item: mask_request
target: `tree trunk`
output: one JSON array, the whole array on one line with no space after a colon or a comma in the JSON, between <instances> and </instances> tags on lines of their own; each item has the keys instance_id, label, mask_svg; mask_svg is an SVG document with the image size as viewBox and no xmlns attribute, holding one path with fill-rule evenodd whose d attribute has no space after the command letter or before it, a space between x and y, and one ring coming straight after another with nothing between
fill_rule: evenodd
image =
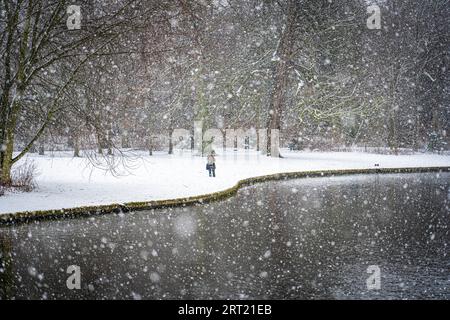
<instances>
[{"instance_id":1,"label":"tree trunk","mask_svg":"<svg viewBox=\"0 0 450 320\"><path fill-rule=\"evenodd\" d=\"M173 154L173 144L172 135L174 130L173 129L172 121L171 119L168 131L169 137L169 149L168 154Z\"/></svg>"},{"instance_id":2,"label":"tree trunk","mask_svg":"<svg viewBox=\"0 0 450 320\"><path fill-rule=\"evenodd\" d=\"M112 135L110 130L108 130L106 136L107 152L108 155L112 156L113 154L113 146Z\"/></svg>"},{"instance_id":3,"label":"tree trunk","mask_svg":"<svg viewBox=\"0 0 450 320\"><path fill-rule=\"evenodd\" d=\"M153 138L150 136L148 139L148 145L149 155L152 156L153 154Z\"/></svg>"},{"instance_id":4,"label":"tree trunk","mask_svg":"<svg viewBox=\"0 0 450 320\"><path fill-rule=\"evenodd\" d=\"M389 115L388 124L388 143L391 150L395 155L398 155L398 140L396 112L394 109Z\"/></svg>"},{"instance_id":5,"label":"tree trunk","mask_svg":"<svg viewBox=\"0 0 450 320\"><path fill-rule=\"evenodd\" d=\"M38 154L40 155L44 155L45 153L45 142L43 141L42 140L39 144L38 150Z\"/></svg>"},{"instance_id":6,"label":"tree trunk","mask_svg":"<svg viewBox=\"0 0 450 320\"><path fill-rule=\"evenodd\" d=\"M80 157L80 152L79 139L77 135L75 138L74 136L74 157Z\"/></svg>"},{"instance_id":7,"label":"tree trunk","mask_svg":"<svg viewBox=\"0 0 450 320\"><path fill-rule=\"evenodd\" d=\"M5 55L3 68L4 70L1 100L0 108L0 184L11 184L10 174L12 158L12 154L8 154L8 144L12 143L12 140L8 140L8 121L9 123L8 115L10 108L10 92L13 85L12 77L13 71L12 73L11 57L13 54L13 47L15 31L19 15L19 10L15 10L14 14L7 21L7 27L4 31L8 34L4 53ZM11 9L7 0L4 4L7 11Z\"/></svg>"},{"instance_id":8,"label":"tree trunk","mask_svg":"<svg viewBox=\"0 0 450 320\"><path fill-rule=\"evenodd\" d=\"M2 163L1 169L0 184L5 185L10 185L12 181L11 180L11 173L13 153L14 143L13 144L14 135L13 131L8 128L7 127L6 133L5 150L2 154L1 165Z\"/></svg>"},{"instance_id":9,"label":"tree trunk","mask_svg":"<svg viewBox=\"0 0 450 320\"><path fill-rule=\"evenodd\" d=\"M21 36L18 55L17 76L17 85L16 100L13 102L7 118L5 121L5 125L3 135L3 144L7 147L3 154L0 183L6 185L11 185L11 170L13 163L20 158L13 159L14 139L14 134L17 121L17 117L22 107L20 99L21 100L26 86L25 82L26 78L25 70L26 66L26 55L28 48L33 5L31 0L29 1L24 20L24 27ZM4 112L3 107L7 108L9 104L3 105L2 103L2 115ZM8 103L9 99L7 99L2 102ZM7 94L9 95L9 91L10 87L9 86ZM7 70L8 73L11 70ZM7 53L9 56L10 52Z\"/></svg>"},{"instance_id":10,"label":"tree trunk","mask_svg":"<svg viewBox=\"0 0 450 320\"><path fill-rule=\"evenodd\" d=\"M258 127L256 130L256 151L259 152L260 150L260 141L259 126Z\"/></svg>"},{"instance_id":11,"label":"tree trunk","mask_svg":"<svg viewBox=\"0 0 450 320\"><path fill-rule=\"evenodd\" d=\"M102 139L100 134L97 128L97 135L96 133L97 141L97 150L98 154L103 155L103 150Z\"/></svg>"},{"instance_id":12,"label":"tree trunk","mask_svg":"<svg viewBox=\"0 0 450 320\"><path fill-rule=\"evenodd\" d=\"M123 135L121 137L121 147L124 148L129 148L130 146L129 141L127 136Z\"/></svg>"},{"instance_id":13,"label":"tree trunk","mask_svg":"<svg viewBox=\"0 0 450 320\"><path fill-rule=\"evenodd\" d=\"M0 180L0 184L6 186L11 184L11 163L10 159L6 158L3 160L2 167Z\"/></svg>"},{"instance_id":14,"label":"tree trunk","mask_svg":"<svg viewBox=\"0 0 450 320\"><path fill-rule=\"evenodd\" d=\"M220 130L222 134L222 148L225 153L226 150L226 130L224 129L220 129Z\"/></svg>"},{"instance_id":15,"label":"tree trunk","mask_svg":"<svg viewBox=\"0 0 450 320\"><path fill-rule=\"evenodd\" d=\"M286 10L287 10L287 14L286 23L282 32L277 54L279 59L275 69L274 84L269 112L267 143L267 155L279 157L279 154L272 154L272 143L271 134L273 129L281 130L281 119L284 106L284 98L287 85L288 75L288 63L293 51L294 39L294 33L296 17L296 4L294 0L289 0Z\"/></svg>"}]
</instances>

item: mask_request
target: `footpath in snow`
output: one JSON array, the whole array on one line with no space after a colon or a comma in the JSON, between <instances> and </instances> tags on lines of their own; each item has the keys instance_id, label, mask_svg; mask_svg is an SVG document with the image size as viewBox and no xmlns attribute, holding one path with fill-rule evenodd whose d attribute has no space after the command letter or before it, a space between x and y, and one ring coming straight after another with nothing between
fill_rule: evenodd
<instances>
[{"instance_id":1,"label":"footpath in snow","mask_svg":"<svg viewBox=\"0 0 450 320\"><path fill-rule=\"evenodd\" d=\"M284 158L269 158L252 151L236 153L232 151L216 157L216 178L209 178L205 167L206 159L186 153L179 155L156 154L152 156L143 156L127 174L116 177L87 165L87 160L82 158L72 158L64 153L51 156L40 156L32 154L22 161L34 161L39 171L36 180L38 187L31 193L9 192L0 198L0 213L5 213L66 208L105 204L168 199L204 194L219 191L235 185L237 181L245 178L282 172L340 169L358 169L375 168L376 163L381 168L450 166L450 156L428 154L402 155L398 156L348 152L340 153L296 152L283 151Z\"/></svg>"}]
</instances>

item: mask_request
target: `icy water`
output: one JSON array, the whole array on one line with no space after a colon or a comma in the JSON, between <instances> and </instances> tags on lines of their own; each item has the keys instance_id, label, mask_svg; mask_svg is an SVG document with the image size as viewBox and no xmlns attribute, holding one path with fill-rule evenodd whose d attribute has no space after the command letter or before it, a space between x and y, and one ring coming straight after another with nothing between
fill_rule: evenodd
<instances>
[{"instance_id":1,"label":"icy water","mask_svg":"<svg viewBox=\"0 0 450 320\"><path fill-rule=\"evenodd\" d=\"M450 299L450 239L449 232L450 174L426 174L349 176L325 178L311 178L260 184L242 189L233 198L205 205L66 220L38 222L0 228L0 297L4 299L108 298L127 299L197 299L201 298L262 299L361 299L375 298L396 299ZM66 271L70 265L79 266L81 271L81 289L68 290L66 281L70 275ZM377 275L367 272L370 265L380 269L379 283L376 278L371 284L379 284L379 289L368 289L366 280Z\"/></svg>"}]
</instances>

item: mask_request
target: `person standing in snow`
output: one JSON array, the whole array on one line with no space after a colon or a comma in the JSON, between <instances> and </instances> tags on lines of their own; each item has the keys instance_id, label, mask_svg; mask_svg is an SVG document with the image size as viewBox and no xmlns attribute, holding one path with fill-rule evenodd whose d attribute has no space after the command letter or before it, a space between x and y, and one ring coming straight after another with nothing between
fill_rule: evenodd
<instances>
[{"instance_id":1,"label":"person standing in snow","mask_svg":"<svg viewBox=\"0 0 450 320\"><path fill-rule=\"evenodd\" d=\"M216 169L215 160L215 153L213 149L207 157L207 163L206 168L209 172L209 176L211 177L215 177L215 167Z\"/></svg>"}]
</instances>

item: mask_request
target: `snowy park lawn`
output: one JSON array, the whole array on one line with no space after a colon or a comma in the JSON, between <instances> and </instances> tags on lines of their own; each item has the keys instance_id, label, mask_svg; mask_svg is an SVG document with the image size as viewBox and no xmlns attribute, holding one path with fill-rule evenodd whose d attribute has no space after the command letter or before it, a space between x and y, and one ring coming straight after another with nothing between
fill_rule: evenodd
<instances>
[{"instance_id":1,"label":"snowy park lawn","mask_svg":"<svg viewBox=\"0 0 450 320\"><path fill-rule=\"evenodd\" d=\"M450 166L450 156L430 154L401 155L397 156L360 153L282 152L284 158L269 158L252 151L248 152L229 152L216 156L217 169L215 178L208 177L205 167L205 159L188 153L171 155L157 153L152 156L143 155L125 175L115 176L87 165L87 160L82 158L72 158L67 152L44 156L30 154L23 161L34 161L40 174L36 177L37 188L29 193L14 192L8 191L0 200L0 213L6 213L65 208L116 203L169 199L204 194L222 190L232 186L240 179L257 176L282 172L340 169L357 169L374 168L377 163L380 168L425 167Z\"/></svg>"}]
</instances>

